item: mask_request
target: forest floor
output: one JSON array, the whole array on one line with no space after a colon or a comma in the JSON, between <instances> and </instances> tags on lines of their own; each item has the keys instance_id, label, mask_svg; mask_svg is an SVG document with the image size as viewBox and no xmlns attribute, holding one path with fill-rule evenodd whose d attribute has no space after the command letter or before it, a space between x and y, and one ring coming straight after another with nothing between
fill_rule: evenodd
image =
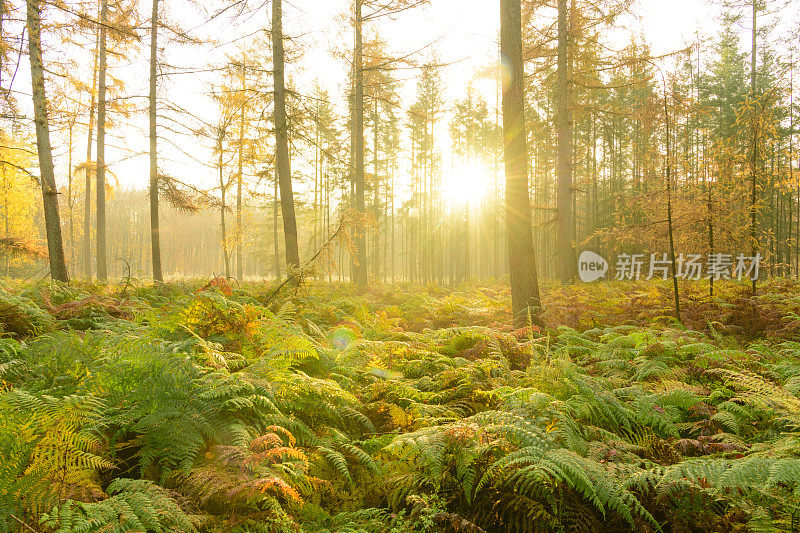
<instances>
[{"instance_id":1,"label":"forest floor","mask_svg":"<svg viewBox=\"0 0 800 533\"><path fill-rule=\"evenodd\" d=\"M793 531L800 528L800 284L785 279L761 283L755 297L744 284L720 282L712 299L706 282L682 284L683 325L673 318L670 285L653 282L542 287L545 328L512 329L506 285L376 287L361 295L347 285L311 284L276 295L268 284L230 285L223 280L171 282L162 286L2 283L0 298L0 531L78 532L147 531L269 532L583 531Z\"/></svg>"}]
</instances>

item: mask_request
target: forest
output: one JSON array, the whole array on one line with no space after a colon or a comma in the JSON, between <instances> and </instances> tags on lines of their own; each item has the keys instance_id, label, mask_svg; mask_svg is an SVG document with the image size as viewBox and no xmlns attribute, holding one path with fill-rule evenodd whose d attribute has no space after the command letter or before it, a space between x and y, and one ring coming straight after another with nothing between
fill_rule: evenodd
<instances>
[{"instance_id":1,"label":"forest","mask_svg":"<svg viewBox=\"0 0 800 533\"><path fill-rule=\"evenodd\" d=\"M796 135L800 3L786 0L0 0L0 533L389 533L800 532L800 155Z\"/></svg>"}]
</instances>

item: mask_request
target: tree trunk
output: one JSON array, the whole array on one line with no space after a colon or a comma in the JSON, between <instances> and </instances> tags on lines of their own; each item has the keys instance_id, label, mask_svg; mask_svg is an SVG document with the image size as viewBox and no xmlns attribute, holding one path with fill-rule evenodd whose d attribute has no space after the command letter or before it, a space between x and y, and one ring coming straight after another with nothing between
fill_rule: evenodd
<instances>
[{"instance_id":1,"label":"tree trunk","mask_svg":"<svg viewBox=\"0 0 800 533\"><path fill-rule=\"evenodd\" d=\"M521 0L501 0L501 25L500 48L509 68L508 76L504 81L502 102L506 185L506 223L508 238L510 281L514 322L518 325L527 325L529 313L534 318L541 306L531 227L531 215L527 171L527 151L525 131L521 15Z\"/></svg>"},{"instance_id":2,"label":"tree trunk","mask_svg":"<svg viewBox=\"0 0 800 533\"><path fill-rule=\"evenodd\" d=\"M278 179L276 175L274 182L273 201L273 237L274 259L275 277L276 281L280 281L281 277L280 254L278 236L278 203L279 205Z\"/></svg>"},{"instance_id":3,"label":"tree trunk","mask_svg":"<svg viewBox=\"0 0 800 533\"><path fill-rule=\"evenodd\" d=\"M3 41L4 35L4 22L6 13L5 0L0 0L0 43L4 42ZM2 80L4 64L4 54L0 53L0 93L3 93L2 86Z\"/></svg>"},{"instance_id":4,"label":"tree trunk","mask_svg":"<svg viewBox=\"0 0 800 533\"><path fill-rule=\"evenodd\" d=\"M150 202L150 218L152 261L153 277L155 282L163 282L161 258L159 213L159 196L158 191L159 181L157 161L157 102L156 98L157 76L157 45L158 23L158 0L153 0L152 5L151 38L150 63L149 112L150 126L150 188L149 192Z\"/></svg>"},{"instance_id":5,"label":"tree trunk","mask_svg":"<svg viewBox=\"0 0 800 533\"><path fill-rule=\"evenodd\" d=\"M276 132L276 171L279 182L285 241L287 265L291 268L299 268L300 264L290 162L288 140L288 125L285 106L284 65L284 56L282 26L282 0L273 0L272 23L273 66L274 74L274 121Z\"/></svg>"},{"instance_id":6,"label":"tree trunk","mask_svg":"<svg viewBox=\"0 0 800 533\"><path fill-rule=\"evenodd\" d=\"M379 173L379 126L378 99L376 94L374 102L373 123L374 127L373 136L373 214L374 218L373 245L373 269L375 278L380 276L380 230L381 226L380 221L380 182L378 177Z\"/></svg>"},{"instance_id":7,"label":"tree trunk","mask_svg":"<svg viewBox=\"0 0 800 533\"><path fill-rule=\"evenodd\" d=\"M794 106L793 95L794 85L793 80L794 64L793 53L790 57L790 85L789 92L790 96L789 107L789 117L790 121L788 158L789 182L793 183L793 150L794 128ZM792 217L794 212L793 191L790 184L789 189L789 204L788 209L790 217L788 235L789 239L788 243L787 258L790 278L792 275L792 250L791 246L792 228ZM795 241L795 253L800 247L800 242ZM794 275L796 277L798 273L797 265L795 262ZM800 228L800 218L796 223ZM798 200L800 203L800 195L798 195Z\"/></svg>"},{"instance_id":8,"label":"tree trunk","mask_svg":"<svg viewBox=\"0 0 800 533\"><path fill-rule=\"evenodd\" d=\"M74 193L73 188L73 163L74 131L77 119L77 112L70 117L68 127L68 180L67 197L68 215L70 254L70 268L74 270L69 274L74 275L75 261L74 217L73 200Z\"/></svg>"},{"instance_id":9,"label":"tree trunk","mask_svg":"<svg viewBox=\"0 0 800 533\"><path fill-rule=\"evenodd\" d=\"M85 275L88 281L91 281L92 277L91 244L91 201L92 179L91 165L92 157L93 136L95 125L98 59L99 35L98 36L94 56L94 63L92 71L92 86L91 101L89 113L85 175L84 221L84 241L83 246L84 268Z\"/></svg>"},{"instance_id":10,"label":"tree trunk","mask_svg":"<svg viewBox=\"0 0 800 533\"><path fill-rule=\"evenodd\" d=\"M750 220L751 254L755 258L759 248L757 230L757 180L758 138L759 135L757 125L753 132L753 141L750 164L751 184ZM752 38L751 61L751 97L755 100L756 92L756 75L757 71L756 67L757 49L757 0L752 0ZM757 286L757 279L752 279L752 293L755 294Z\"/></svg>"},{"instance_id":11,"label":"tree trunk","mask_svg":"<svg viewBox=\"0 0 800 533\"><path fill-rule=\"evenodd\" d=\"M668 228L668 233L670 248L670 254L674 295L675 315L678 322L681 322L681 315L677 268L674 237L672 201L672 194L671 157L670 120L666 82L664 82L664 105L666 132L666 181Z\"/></svg>"},{"instance_id":12,"label":"tree trunk","mask_svg":"<svg viewBox=\"0 0 800 533\"><path fill-rule=\"evenodd\" d=\"M236 224L236 279L243 282L243 249L242 238L243 232L242 209L243 160L243 153L245 129L245 103L244 99L246 94L246 74L245 67L247 59L246 51L243 55L240 74L242 103L240 111L239 137L238 150L237 188L236 195L236 207L237 213Z\"/></svg>"},{"instance_id":13,"label":"tree trunk","mask_svg":"<svg viewBox=\"0 0 800 533\"><path fill-rule=\"evenodd\" d=\"M314 155L314 197L312 223L312 239L314 251L318 250L318 235L320 218L321 190L322 152L320 145L321 141L319 115L316 112L314 116L315 132Z\"/></svg>"},{"instance_id":14,"label":"tree trunk","mask_svg":"<svg viewBox=\"0 0 800 533\"><path fill-rule=\"evenodd\" d=\"M394 185L395 184L394 167L390 177L391 180L390 185L390 195L389 202L390 200L391 232L391 282L393 286L396 279L396 266L395 243L396 240L395 229L396 225L394 199L395 198Z\"/></svg>"},{"instance_id":15,"label":"tree trunk","mask_svg":"<svg viewBox=\"0 0 800 533\"><path fill-rule=\"evenodd\" d=\"M62 240L57 189L52 158L47 110L43 61L42 58L40 9L38 0L27 0L27 20L29 40L29 51L33 102L38 154L41 176L40 180L43 197L43 203L50 268L52 279L68 283L69 278L65 260Z\"/></svg>"},{"instance_id":16,"label":"tree trunk","mask_svg":"<svg viewBox=\"0 0 800 533\"><path fill-rule=\"evenodd\" d=\"M365 212L365 187L364 134L363 113L364 97L363 74L362 11L362 0L355 0L355 39L354 92L353 119L354 151L355 183L355 209L359 217L363 217ZM367 264L365 227L362 222L357 230L355 237L356 252L355 283L360 289L367 286Z\"/></svg>"},{"instance_id":17,"label":"tree trunk","mask_svg":"<svg viewBox=\"0 0 800 533\"><path fill-rule=\"evenodd\" d=\"M108 0L102 0L100 21L101 25L100 32L99 72L98 121L97 148L96 191L97 206L96 221L97 226L96 231L97 276L99 281L103 282L108 280L107 263L106 236L105 168L105 136L106 104L107 32L106 27L108 15Z\"/></svg>"},{"instance_id":18,"label":"tree trunk","mask_svg":"<svg viewBox=\"0 0 800 533\"><path fill-rule=\"evenodd\" d=\"M218 162L219 176L219 180L221 191L221 206L220 210L222 249L224 262L225 276L226 280L230 278L230 264L228 251L227 238L226 217L225 215L227 207L226 199L227 185L224 181L223 164L223 136L221 133L219 140L219 157Z\"/></svg>"},{"instance_id":19,"label":"tree trunk","mask_svg":"<svg viewBox=\"0 0 800 533\"><path fill-rule=\"evenodd\" d=\"M557 146L558 168L557 205L558 211L557 220L558 224L557 249L558 258L557 265L558 278L563 283L569 283L573 278L574 266L571 239L572 230L571 226L572 165L573 137L570 110L570 101L568 43L570 37L567 19L567 0L558 0L558 60L556 102L558 148Z\"/></svg>"}]
</instances>

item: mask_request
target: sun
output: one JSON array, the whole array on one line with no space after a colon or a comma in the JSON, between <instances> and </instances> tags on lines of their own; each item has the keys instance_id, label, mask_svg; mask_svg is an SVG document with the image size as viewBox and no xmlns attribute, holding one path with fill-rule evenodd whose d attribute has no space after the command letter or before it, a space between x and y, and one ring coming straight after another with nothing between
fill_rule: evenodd
<instances>
[{"instance_id":1,"label":"sun","mask_svg":"<svg viewBox=\"0 0 800 533\"><path fill-rule=\"evenodd\" d=\"M448 204L455 207L462 206L474 206L486 198L490 190L491 174L485 166L479 163L456 165L442 176L442 193L444 201Z\"/></svg>"}]
</instances>

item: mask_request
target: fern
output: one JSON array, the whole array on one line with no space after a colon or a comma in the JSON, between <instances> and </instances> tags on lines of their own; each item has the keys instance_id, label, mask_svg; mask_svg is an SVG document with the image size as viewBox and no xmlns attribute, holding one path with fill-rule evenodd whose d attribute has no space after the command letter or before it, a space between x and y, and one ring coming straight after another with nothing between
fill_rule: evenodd
<instances>
[{"instance_id":1,"label":"fern","mask_svg":"<svg viewBox=\"0 0 800 533\"><path fill-rule=\"evenodd\" d=\"M114 464L100 455L101 441L94 432L105 404L92 396L71 396L60 399L47 396L36 396L20 390L13 390L0 395L0 411L4 416L4 430L0 435L0 450L4 459L0 474L0 503L7 503L2 508L10 512L21 505L29 512L38 513L52 506L55 501L72 497L92 498L102 494L95 475L98 470L110 468Z\"/></svg>"},{"instance_id":2,"label":"fern","mask_svg":"<svg viewBox=\"0 0 800 533\"><path fill-rule=\"evenodd\" d=\"M107 489L110 497L98 503L84 503L69 501L55 508L48 514L42 516L41 523L57 533L75 533L145 531L158 533L175 532L188 533L197 531L193 517L187 514L174 499L174 495L165 489L146 481L119 478L112 482Z\"/></svg>"}]
</instances>

